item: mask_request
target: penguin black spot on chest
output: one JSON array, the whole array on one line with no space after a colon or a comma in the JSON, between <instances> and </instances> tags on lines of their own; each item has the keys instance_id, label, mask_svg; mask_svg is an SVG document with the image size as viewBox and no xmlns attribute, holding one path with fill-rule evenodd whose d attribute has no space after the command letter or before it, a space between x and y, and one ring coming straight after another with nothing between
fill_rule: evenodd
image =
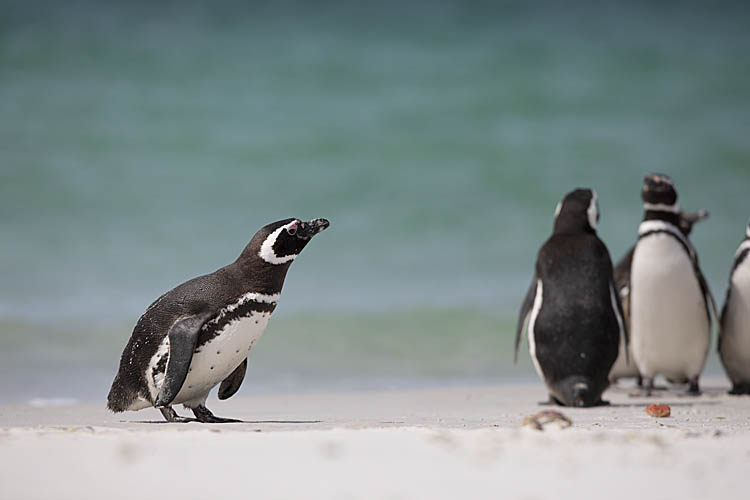
<instances>
[{"instance_id":1,"label":"penguin black spot on chest","mask_svg":"<svg viewBox=\"0 0 750 500\"><path fill-rule=\"evenodd\" d=\"M218 314L204 325L201 330L196 348L196 352L200 352L200 349L222 333L228 324L239 319L249 317L255 313L262 313L271 314L275 309L277 303L271 303L254 300L249 300L234 307L222 309Z\"/></svg>"}]
</instances>

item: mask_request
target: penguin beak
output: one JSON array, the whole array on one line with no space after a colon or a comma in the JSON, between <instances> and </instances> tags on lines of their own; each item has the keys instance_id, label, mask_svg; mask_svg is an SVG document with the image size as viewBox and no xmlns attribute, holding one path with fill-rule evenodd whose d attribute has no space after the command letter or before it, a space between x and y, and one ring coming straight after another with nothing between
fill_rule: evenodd
<instances>
[{"instance_id":1,"label":"penguin beak","mask_svg":"<svg viewBox=\"0 0 750 500\"><path fill-rule=\"evenodd\" d=\"M315 235L325 230L330 226L330 222L326 219L322 218L318 218L306 222L302 222L299 226L297 233L298 237L305 239L310 238Z\"/></svg>"}]
</instances>

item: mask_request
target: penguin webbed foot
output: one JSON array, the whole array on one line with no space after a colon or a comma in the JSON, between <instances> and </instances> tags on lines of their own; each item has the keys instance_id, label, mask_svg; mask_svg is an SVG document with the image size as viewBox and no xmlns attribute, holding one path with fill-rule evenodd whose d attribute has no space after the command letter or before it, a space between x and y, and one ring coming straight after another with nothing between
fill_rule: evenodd
<instances>
[{"instance_id":1,"label":"penguin webbed foot","mask_svg":"<svg viewBox=\"0 0 750 500\"><path fill-rule=\"evenodd\" d=\"M174 423L186 423L191 422L196 420L188 417L183 417L177 414L175 410L170 406L166 406L158 408L164 417L167 422Z\"/></svg>"},{"instance_id":2,"label":"penguin webbed foot","mask_svg":"<svg viewBox=\"0 0 750 500\"><path fill-rule=\"evenodd\" d=\"M242 423L242 420L240 420L215 416L207 407L203 405L199 405L191 409L195 416L198 421L204 423Z\"/></svg>"}]
</instances>

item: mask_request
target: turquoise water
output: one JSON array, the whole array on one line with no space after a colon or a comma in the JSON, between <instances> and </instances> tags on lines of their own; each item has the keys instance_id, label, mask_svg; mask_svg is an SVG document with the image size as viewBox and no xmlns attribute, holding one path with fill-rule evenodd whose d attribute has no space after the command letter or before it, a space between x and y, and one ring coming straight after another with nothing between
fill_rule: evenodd
<instances>
[{"instance_id":1,"label":"turquoise water","mask_svg":"<svg viewBox=\"0 0 750 500\"><path fill-rule=\"evenodd\" d=\"M715 295L721 303L731 260L750 212L750 41L748 8L739 2L718 8L683 3L574 4L562 10L553 3L492 4L468 2L387 3L376 7L334 2L227 3L3 2L0 38L0 401L55 396L103 399L132 326L151 300L174 285L232 261L259 226L285 217L328 217L333 223L293 265L277 313L253 356L245 391L316 387L361 387L534 376L526 357L518 367L510 366L514 318L528 282L536 250L549 234L554 206L566 192L578 186L594 187L600 195L601 235L616 260L632 245L640 214L639 191L642 174L659 170L674 177L685 209L707 208L712 217L694 229L693 239Z\"/></svg>"}]
</instances>

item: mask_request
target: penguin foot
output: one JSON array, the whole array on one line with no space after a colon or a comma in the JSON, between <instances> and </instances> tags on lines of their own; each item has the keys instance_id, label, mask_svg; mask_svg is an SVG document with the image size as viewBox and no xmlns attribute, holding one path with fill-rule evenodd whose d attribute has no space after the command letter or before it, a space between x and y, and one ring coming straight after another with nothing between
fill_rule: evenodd
<instances>
[{"instance_id":1,"label":"penguin foot","mask_svg":"<svg viewBox=\"0 0 750 500\"><path fill-rule=\"evenodd\" d=\"M687 396L700 396L701 394L701 390L700 392L698 377L696 377L689 380L689 385L688 389L686 393Z\"/></svg>"},{"instance_id":2,"label":"penguin foot","mask_svg":"<svg viewBox=\"0 0 750 500\"><path fill-rule=\"evenodd\" d=\"M198 421L204 423L241 423L241 420L219 417L215 416L205 405L200 405L192 409L193 413Z\"/></svg>"},{"instance_id":3,"label":"penguin foot","mask_svg":"<svg viewBox=\"0 0 750 500\"><path fill-rule=\"evenodd\" d=\"M750 383L734 383L732 389L727 393L730 395L750 395Z\"/></svg>"},{"instance_id":4,"label":"penguin foot","mask_svg":"<svg viewBox=\"0 0 750 500\"><path fill-rule=\"evenodd\" d=\"M170 406L160 407L159 409L162 414L167 422L174 423L185 423L195 421L195 419L187 417L183 417L177 414L175 410Z\"/></svg>"},{"instance_id":5,"label":"penguin foot","mask_svg":"<svg viewBox=\"0 0 750 500\"><path fill-rule=\"evenodd\" d=\"M647 377L643 376L641 380L641 385L639 385L637 390L629 394L630 397L651 397L655 388L654 385L654 377Z\"/></svg>"}]
</instances>

